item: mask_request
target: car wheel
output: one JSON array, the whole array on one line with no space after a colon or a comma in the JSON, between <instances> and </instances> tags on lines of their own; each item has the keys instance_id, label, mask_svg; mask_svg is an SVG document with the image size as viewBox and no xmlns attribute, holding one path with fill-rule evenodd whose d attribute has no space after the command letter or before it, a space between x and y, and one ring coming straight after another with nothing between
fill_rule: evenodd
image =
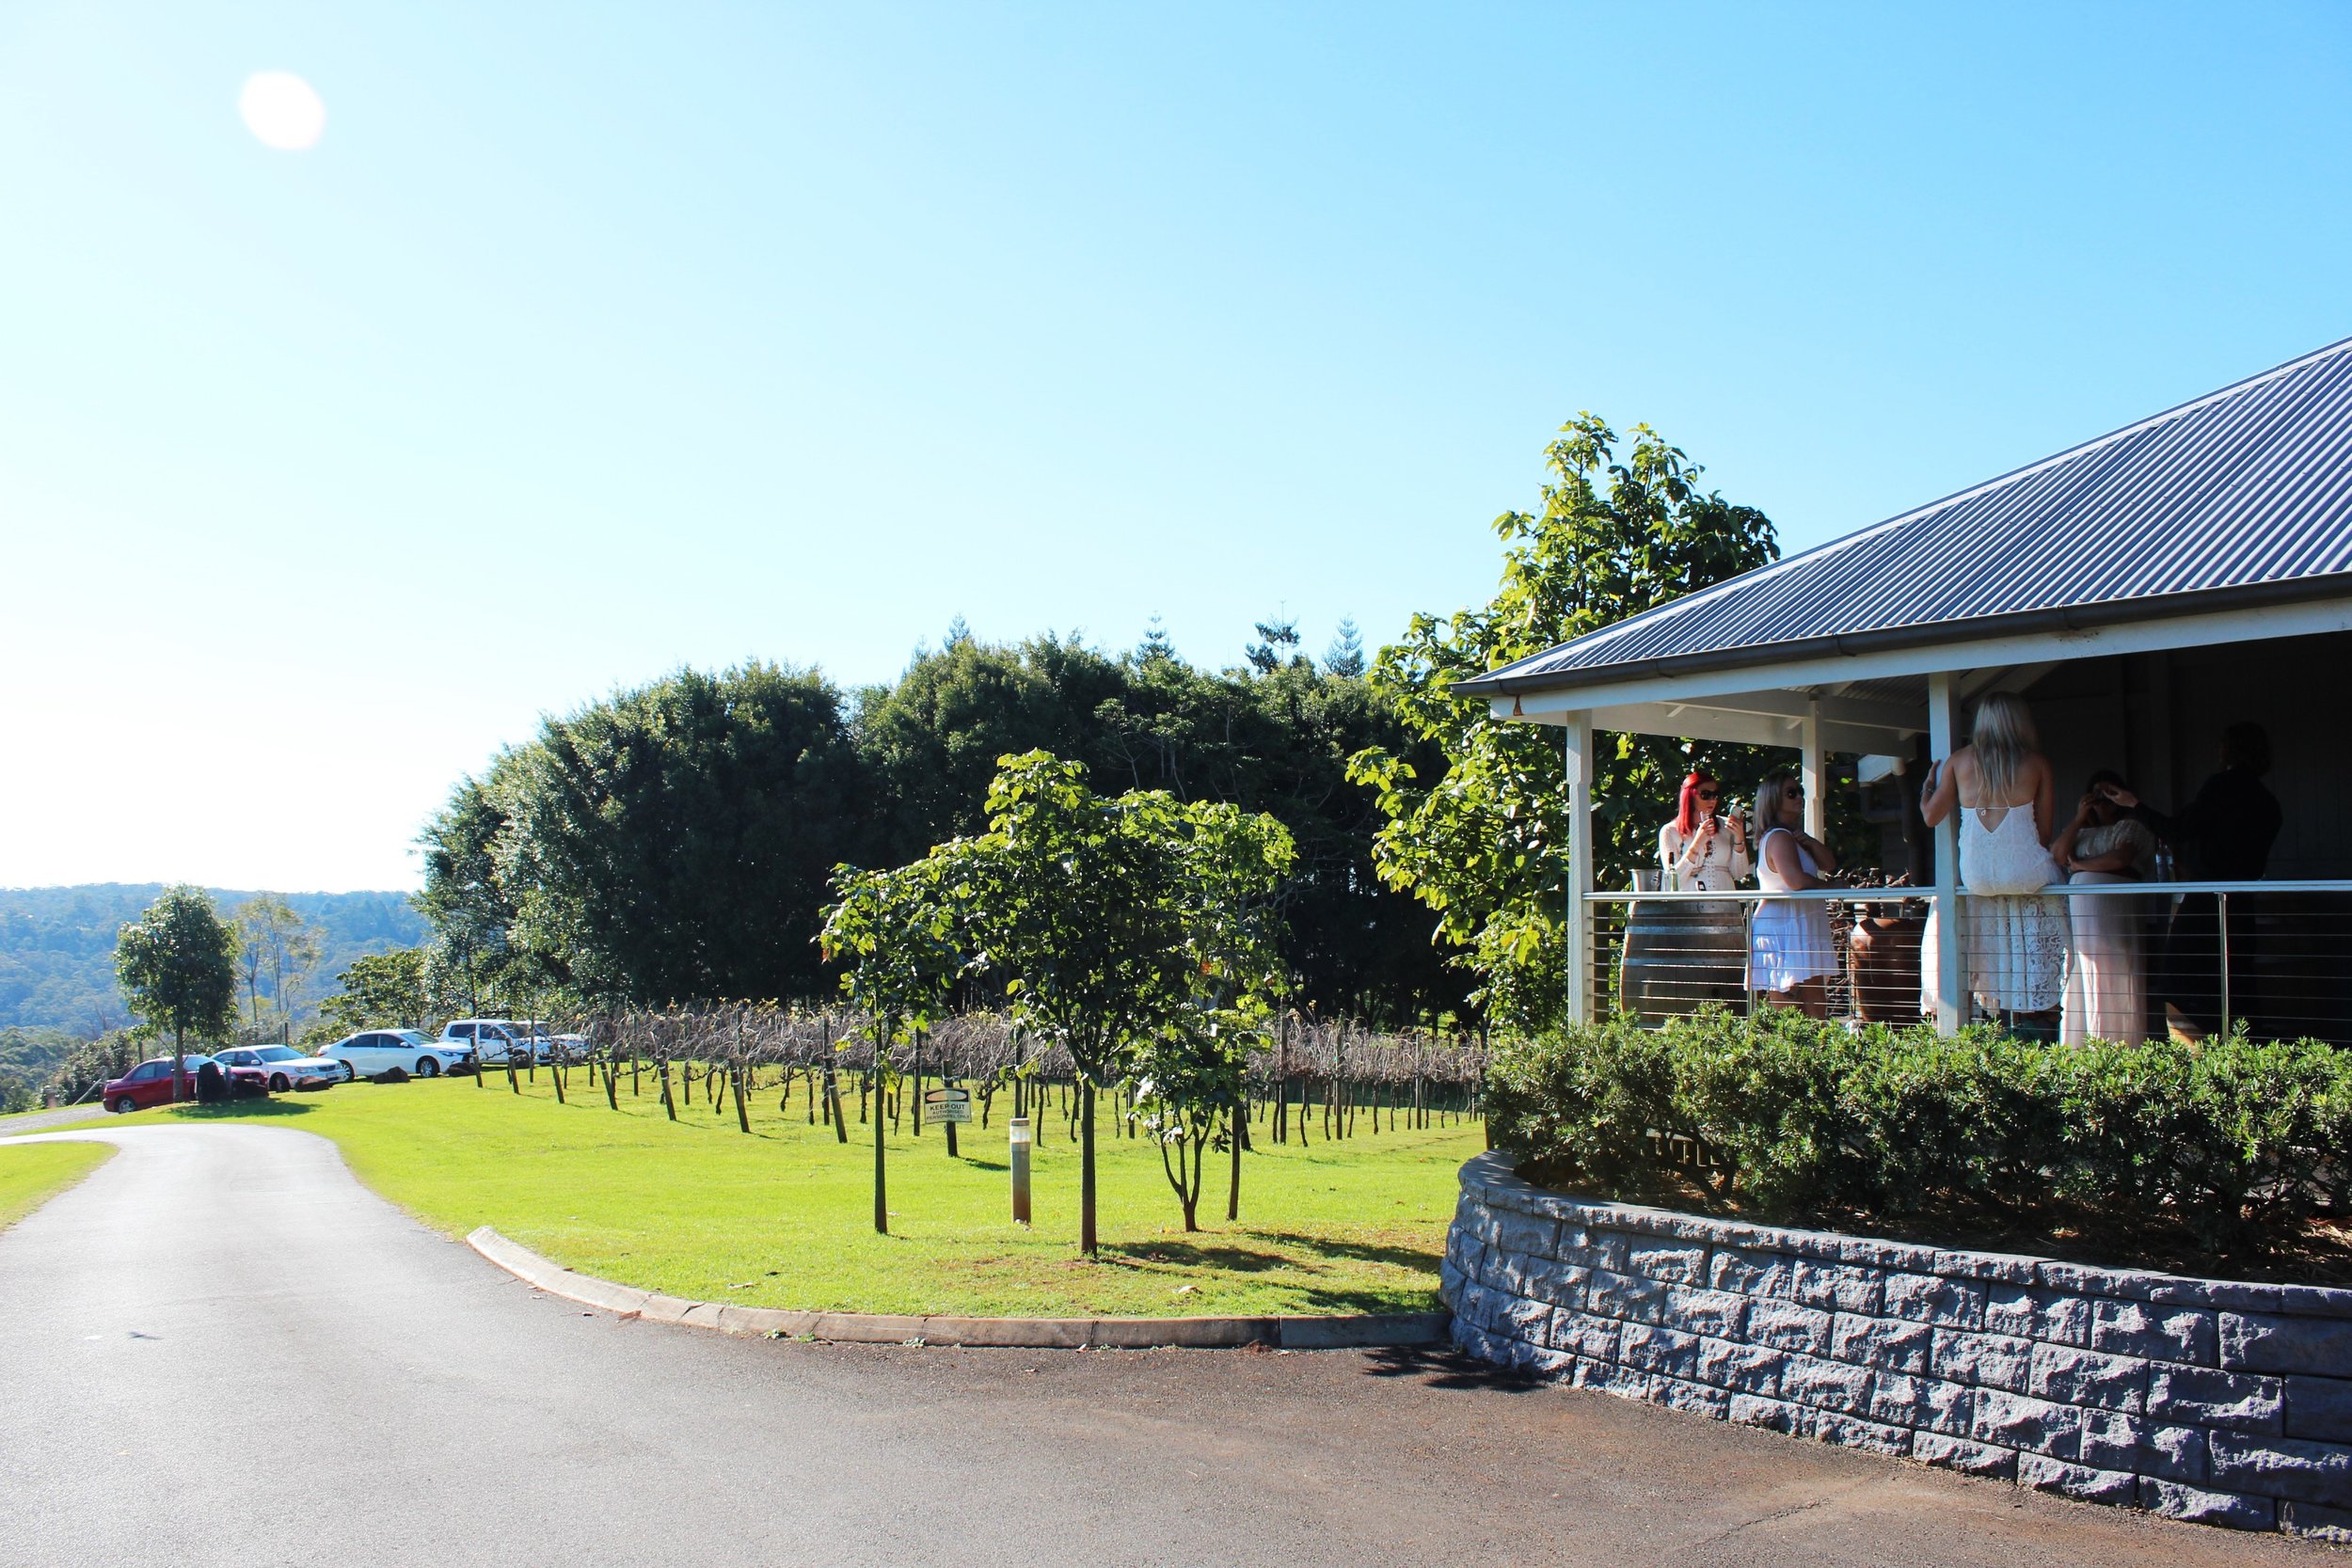
<instances>
[{"instance_id":1,"label":"car wheel","mask_svg":"<svg viewBox=\"0 0 2352 1568\"><path fill-rule=\"evenodd\" d=\"M437 1076L440 1070L440 1065L437 1058L428 1056L419 1059L416 1068L416 1076L422 1078L429 1078Z\"/></svg>"},{"instance_id":2,"label":"car wheel","mask_svg":"<svg viewBox=\"0 0 2352 1568\"><path fill-rule=\"evenodd\" d=\"M344 1082L348 1084L355 1083L358 1076L353 1063L347 1059L340 1059L339 1064L342 1069L344 1075Z\"/></svg>"},{"instance_id":3,"label":"car wheel","mask_svg":"<svg viewBox=\"0 0 2352 1568\"><path fill-rule=\"evenodd\" d=\"M135 1101L127 1094L116 1098L110 1104L110 1109L116 1114L129 1114L137 1108Z\"/></svg>"},{"instance_id":4,"label":"car wheel","mask_svg":"<svg viewBox=\"0 0 2352 1568\"><path fill-rule=\"evenodd\" d=\"M283 1073L272 1075L268 1081L268 1088L271 1092L279 1093L289 1092L291 1085L290 1081Z\"/></svg>"}]
</instances>

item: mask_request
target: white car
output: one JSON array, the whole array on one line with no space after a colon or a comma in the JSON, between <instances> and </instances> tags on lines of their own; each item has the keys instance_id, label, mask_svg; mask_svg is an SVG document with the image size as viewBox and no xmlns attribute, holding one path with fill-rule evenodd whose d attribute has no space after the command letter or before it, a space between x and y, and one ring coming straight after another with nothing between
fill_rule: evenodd
<instances>
[{"instance_id":1,"label":"white car","mask_svg":"<svg viewBox=\"0 0 2352 1568\"><path fill-rule=\"evenodd\" d=\"M413 1077L431 1078L469 1065L472 1053L449 1041L433 1040L413 1028L361 1031L321 1050L320 1055L339 1064L350 1078L373 1077L396 1069Z\"/></svg>"},{"instance_id":2,"label":"white car","mask_svg":"<svg viewBox=\"0 0 2352 1568\"><path fill-rule=\"evenodd\" d=\"M341 1063L325 1057L308 1055L282 1044L253 1047L234 1047L214 1053L214 1060L227 1067L253 1068L265 1073L267 1087L273 1094L299 1090L323 1089L346 1081L346 1071Z\"/></svg>"},{"instance_id":3,"label":"white car","mask_svg":"<svg viewBox=\"0 0 2352 1568\"><path fill-rule=\"evenodd\" d=\"M552 1061L555 1047L535 1022L502 1019L467 1019L448 1022L437 1044L475 1052L477 1061L485 1066L512 1064L519 1067Z\"/></svg>"}]
</instances>

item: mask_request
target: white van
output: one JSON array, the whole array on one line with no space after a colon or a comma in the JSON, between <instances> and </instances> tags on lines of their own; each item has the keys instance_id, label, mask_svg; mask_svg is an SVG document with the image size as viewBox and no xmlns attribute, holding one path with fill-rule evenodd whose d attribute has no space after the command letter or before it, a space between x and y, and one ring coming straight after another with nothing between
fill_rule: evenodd
<instances>
[{"instance_id":1,"label":"white van","mask_svg":"<svg viewBox=\"0 0 2352 1568\"><path fill-rule=\"evenodd\" d=\"M521 1067L552 1060L551 1043L535 1022L501 1019L454 1020L444 1026L439 1044L474 1052L478 1062L485 1066L512 1064Z\"/></svg>"}]
</instances>

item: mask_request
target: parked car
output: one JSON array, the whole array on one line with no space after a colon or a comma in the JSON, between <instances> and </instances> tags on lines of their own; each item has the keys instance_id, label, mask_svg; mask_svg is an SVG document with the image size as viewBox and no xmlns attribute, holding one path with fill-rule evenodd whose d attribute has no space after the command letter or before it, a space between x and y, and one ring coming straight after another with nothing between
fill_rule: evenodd
<instances>
[{"instance_id":1,"label":"parked car","mask_svg":"<svg viewBox=\"0 0 2352 1568\"><path fill-rule=\"evenodd\" d=\"M590 1046L585 1035L566 1033L550 1036L548 1042L553 1059L568 1065L584 1064L589 1058Z\"/></svg>"},{"instance_id":2,"label":"parked car","mask_svg":"<svg viewBox=\"0 0 2352 1568\"><path fill-rule=\"evenodd\" d=\"M342 1063L318 1056L311 1056L283 1045L230 1048L214 1053L213 1060L231 1067L254 1069L265 1074L268 1090L279 1093L296 1090L325 1089L348 1079Z\"/></svg>"},{"instance_id":3,"label":"parked car","mask_svg":"<svg viewBox=\"0 0 2352 1568\"><path fill-rule=\"evenodd\" d=\"M112 1112L122 1114L173 1102L173 1059L167 1056L148 1060L104 1085L102 1101ZM257 1069L223 1064L238 1094L265 1096L268 1092L267 1074ZM183 1056L178 1100L192 1102L197 1099L197 1077L201 1068L216 1059L207 1054L192 1053Z\"/></svg>"},{"instance_id":4,"label":"parked car","mask_svg":"<svg viewBox=\"0 0 2352 1568\"><path fill-rule=\"evenodd\" d=\"M453 1021L444 1026L440 1043L474 1051L478 1061L485 1066L512 1064L520 1067L553 1060L554 1046L535 1022L502 1019L469 1019Z\"/></svg>"},{"instance_id":5,"label":"parked car","mask_svg":"<svg viewBox=\"0 0 2352 1568\"><path fill-rule=\"evenodd\" d=\"M470 1050L445 1040L434 1040L415 1029L382 1029L358 1032L320 1050L319 1055L340 1065L348 1078L373 1077L396 1069L413 1077L429 1078L470 1067L473 1059Z\"/></svg>"}]
</instances>

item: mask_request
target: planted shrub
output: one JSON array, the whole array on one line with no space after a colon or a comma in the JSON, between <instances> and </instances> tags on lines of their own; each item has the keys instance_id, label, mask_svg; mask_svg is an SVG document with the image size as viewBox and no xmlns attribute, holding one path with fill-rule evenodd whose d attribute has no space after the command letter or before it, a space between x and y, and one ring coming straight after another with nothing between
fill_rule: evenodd
<instances>
[{"instance_id":1,"label":"planted shrub","mask_svg":"<svg viewBox=\"0 0 2352 1568\"><path fill-rule=\"evenodd\" d=\"M2314 1214L2352 1199L2352 1064L2320 1042L2256 1043L2242 1034L2191 1047L2171 1042L2072 1047L2021 1040L1983 1027L1947 1039L1923 1027L1853 1029L1772 1008L1748 1019L1712 1011L1650 1030L1618 1019L1499 1046L1489 1068L1488 1103L1496 1144L1518 1152L1534 1178L1612 1197L1692 1202L1786 1221L1925 1220L1972 1229L2094 1232L2109 1251L2135 1254L2189 1244L2214 1251L2265 1250L2304 1230Z\"/></svg>"}]
</instances>

